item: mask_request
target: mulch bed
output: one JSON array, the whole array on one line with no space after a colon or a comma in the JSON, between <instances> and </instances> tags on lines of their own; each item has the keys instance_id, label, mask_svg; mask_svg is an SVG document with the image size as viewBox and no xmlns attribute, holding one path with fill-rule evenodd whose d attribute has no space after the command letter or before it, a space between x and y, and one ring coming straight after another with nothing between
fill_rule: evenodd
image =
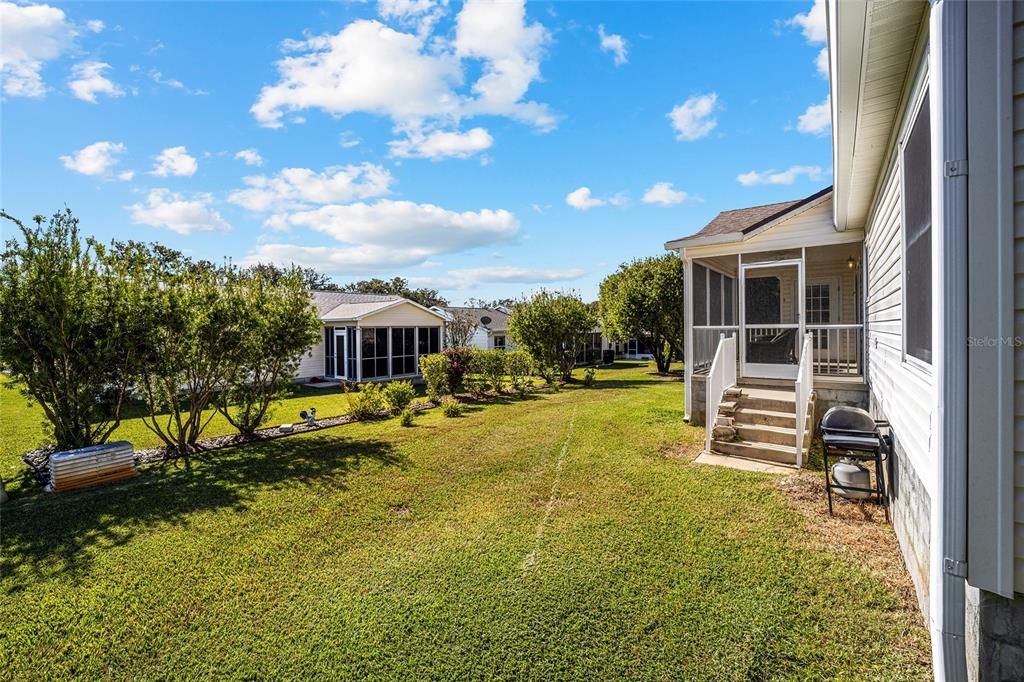
<instances>
[{"instance_id":1,"label":"mulch bed","mask_svg":"<svg viewBox=\"0 0 1024 682\"><path fill-rule=\"evenodd\" d=\"M192 453L207 452L249 443L267 441L299 434L323 430L359 421L348 414L317 419L312 426L302 422L293 424L293 430L289 432L281 431L278 426L270 427L258 430L250 436L239 434L231 434L198 440ZM44 486L50 483L49 458L56 450L52 445L27 451L21 458L30 469L33 477ZM178 458L179 454L176 450L167 446L137 450L133 454L136 464L141 465L164 462ZM410 405L410 410L423 411L434 407L433 403L423 402ZM384 418L392 415L387 411L378 412L377 418Z\"/></svg>"}]
</instances>

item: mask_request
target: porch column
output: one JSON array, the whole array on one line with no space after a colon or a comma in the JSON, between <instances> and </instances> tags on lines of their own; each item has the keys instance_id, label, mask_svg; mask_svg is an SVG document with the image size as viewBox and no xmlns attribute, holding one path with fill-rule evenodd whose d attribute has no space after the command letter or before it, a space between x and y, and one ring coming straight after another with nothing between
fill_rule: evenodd
<instances>
[{"instance_id":1,"label":"porch column","mask_svg":"<svg viewBox=\"0 0 1024 682\"><path fill-rule=\"evenodd\" d=\"M362 336L363 329L357 323L356 328L355 343L356 347L355 351L356 363L356 383L362 383L362 360L361 356Z\"/></svg>"}]
</instances>

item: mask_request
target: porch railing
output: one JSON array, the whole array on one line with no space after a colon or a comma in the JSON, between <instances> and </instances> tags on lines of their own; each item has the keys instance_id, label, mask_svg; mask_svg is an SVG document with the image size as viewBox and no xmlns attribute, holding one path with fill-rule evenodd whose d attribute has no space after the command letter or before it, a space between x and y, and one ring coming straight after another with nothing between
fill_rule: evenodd
<instances>
[{"instance_id":1,"label":"porch railing","mask_svg":"<svg viewBox=\"0 0 1024 682\"><path fill-rule=\"evenodd\" d=\"M720 332L718 345L710 369L706 385L707 391L705 451L710 452L713 431L716 418L718 414L718 408L725 390L735 385L737 380L737 339L735 335L727 337L724 332Z\"/></svg>"},{"instance_id":2,"label":"porch railing","mask_svg":"<svg viewBox=\"0 0 1024 682\"><path fill-rule=\"evenodd\" d=\"M728 338L738 335L738 326L693 326L692 372L698 374L707 374L710 370L722 335Z\"/></svg>"},{"instance_id":3,"label":"porch railing","mask_svg":"<svg viewBox=\"0 0 1024 682\"><path fill-rule=\"evenodd\" d=\"M812 371L814 375L848 377L863 376L864 340L864 329L862 324L832 324L830 325L806 325L806 332L812 337Z\"/></svg>"},{"instance_id":4,"label":"porch railing","mask_svg":"<svg viewBox=\"0 0 1024 682\"><path fill-rule=\"evenodd\" d=\"M794 387L796 416L795 420L796 452L796 465L799 469L802 465L807 415L807 408L813 384L812 366L813 354L813 336L809 331L805 336L801 345L800 358Z\"/></svg>"}]
</instances>

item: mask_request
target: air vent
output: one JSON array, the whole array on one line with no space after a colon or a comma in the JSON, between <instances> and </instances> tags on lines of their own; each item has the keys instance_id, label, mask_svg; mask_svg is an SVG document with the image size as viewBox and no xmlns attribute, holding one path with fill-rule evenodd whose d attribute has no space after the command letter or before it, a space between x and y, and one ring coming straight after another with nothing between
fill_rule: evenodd
<instances>
[{"instance_id":1,"label":"air vent","mask_svg":"<svg viewBox=\"0 0 1024 682\"><path fill-rule=\"evenodd\" d=\"M492 318L488 316L481 316L480 321L483 325L487 325L491 323L492 322Z\"/></svg>"}]
</instances>

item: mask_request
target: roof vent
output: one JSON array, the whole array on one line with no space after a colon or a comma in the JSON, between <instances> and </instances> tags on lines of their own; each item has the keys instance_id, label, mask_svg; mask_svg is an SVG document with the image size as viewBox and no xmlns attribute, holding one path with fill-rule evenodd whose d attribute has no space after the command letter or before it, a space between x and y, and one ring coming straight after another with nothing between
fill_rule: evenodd
<instances>
[{"instance_id":1,"label":"roof vent","mask_svg":"<svg viewBox=\"0 0 1024 682\"><path fill-rule=\"evenodd\" d=\"M481 316L480 321L483 325L487 325L491 323L492 322L492 318L488 316Z\"/></svg>"}]
</instances>

